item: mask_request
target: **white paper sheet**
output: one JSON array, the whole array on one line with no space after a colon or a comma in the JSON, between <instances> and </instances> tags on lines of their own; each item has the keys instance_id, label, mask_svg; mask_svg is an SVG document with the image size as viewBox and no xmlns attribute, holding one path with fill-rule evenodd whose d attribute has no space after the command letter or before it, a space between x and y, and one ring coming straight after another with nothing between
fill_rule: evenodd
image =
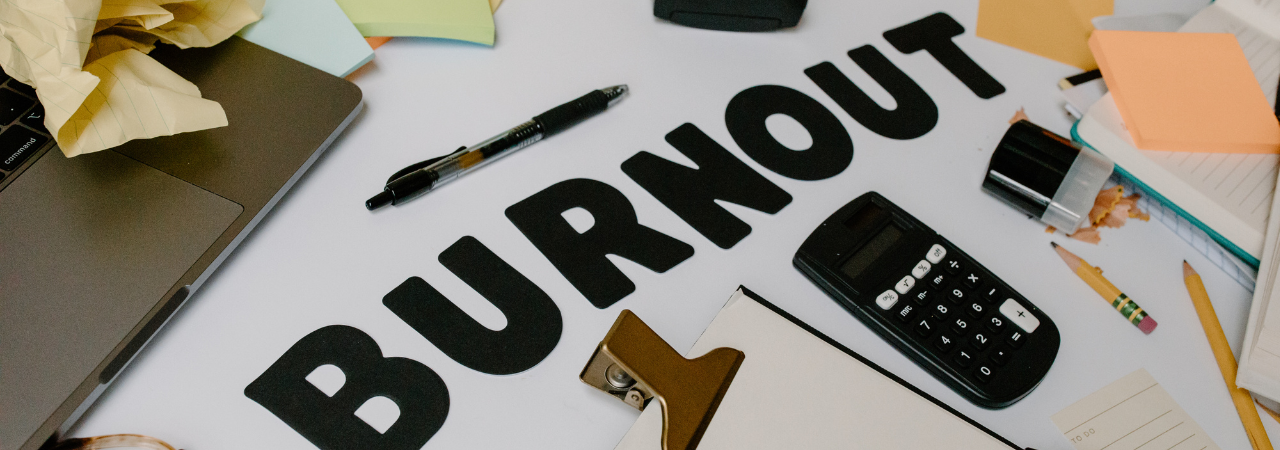
<instances>
[{"instance_id":1,"label":"white paper sheet","mask_svg":"<svg viewBox=\"0 0 1280 450\"><path fill-rule=\"evenodd\" d=\"M745 359L697 448L701 450L727 449L927 449L960 448L971 450L1010 449L1006 444L836 348L738 291L710 324L686 356L700 356L718 347L731 347L745 352ZM616 448L620 450L661 449L661 407L647 408Z\"/></svg>"}]
</instances>

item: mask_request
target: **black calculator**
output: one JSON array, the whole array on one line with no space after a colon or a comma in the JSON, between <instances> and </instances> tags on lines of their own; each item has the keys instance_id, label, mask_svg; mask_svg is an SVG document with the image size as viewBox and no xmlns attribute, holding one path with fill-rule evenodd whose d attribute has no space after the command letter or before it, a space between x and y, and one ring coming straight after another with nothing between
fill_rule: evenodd
<instances>
[{"instance_id":1,"label":"black calculator","mask_svg":"<svg viewBox=\"0 0 1280 450\"><path fill-rule=\"evenodd\" d=\"M959 394L977 405L989 408L1004 408L1023 398L1041 382L1055 359L1061 342L1057 326L1038 308L967 254L914 217L876 192L867 192L835 212L808 237L794 257L795 266L847 310L882 337Z\"/></svg>"}]
</instances>

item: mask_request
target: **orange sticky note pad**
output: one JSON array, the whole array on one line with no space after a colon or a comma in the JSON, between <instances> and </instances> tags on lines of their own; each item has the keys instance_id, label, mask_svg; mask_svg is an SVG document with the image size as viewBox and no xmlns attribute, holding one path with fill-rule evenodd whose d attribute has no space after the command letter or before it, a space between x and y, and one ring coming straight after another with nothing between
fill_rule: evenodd
<instances>
[{"instance_id":1,"label":"orange sticky note pad","mask_svg":"<svg viewBox=\"0 0 1280 450\"><path fill-rule=\"evenodd\" d=\"M1149 150L1228 153L1280 153L1280 125L1235 36L1223 33L1178 33L1096 30L1090 38L1089 44L1118 109L1137 147Z\"/></svg>"}]
</instances>

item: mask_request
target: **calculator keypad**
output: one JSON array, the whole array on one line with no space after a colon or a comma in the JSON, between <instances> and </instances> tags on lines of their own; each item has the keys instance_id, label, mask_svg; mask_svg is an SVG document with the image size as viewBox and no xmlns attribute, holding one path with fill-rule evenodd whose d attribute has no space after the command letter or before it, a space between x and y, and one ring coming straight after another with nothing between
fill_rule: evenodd
<instances>
[{"instance_id":1,"label":"calculator keypad","mask_svg":"<svg viewBox=\"0 0 1280 450\"><path fill-rule=\"evenodd\" d=\"M942 244L933 244L919 262L909 268L909 273L895 280L875 301L883 313L917 338L921 348L933 353L936 359L979 384L989 383L998 374L1001 367L1018 358L1018 351L1039 325L1039 320L1015 299L1006 297L1004 289L992 282L995 278L974 262L965 260L960 252L950 252ZM911 301L899 302L900 297Z\"/></svg>"},{"instance_id":2,"label":"calculator keypad","mask_svg":"<svg viewBox=\"0 0 1280 450\"><path fill-rule=\"evenodd\" d=\"M995 409L1007 407L1025 397L1043 381L1060 348L1061 336L1055 322L997 275L916 218L876 192L867 192L833 213L813 231L797 251L791 263L855 318L958 394L977 405Z\"/></svg>"}]
</instances>

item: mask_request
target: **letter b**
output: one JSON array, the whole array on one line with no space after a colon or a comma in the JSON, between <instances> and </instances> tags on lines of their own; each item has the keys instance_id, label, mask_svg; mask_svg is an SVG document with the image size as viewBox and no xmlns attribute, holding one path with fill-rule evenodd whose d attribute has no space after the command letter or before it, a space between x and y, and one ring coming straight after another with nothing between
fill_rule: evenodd
<instances>
[{"instance_id":1,"label":"letter b","mask_svg":"<svg viewBox=\"0 0 1280 450\"><path fill-rule=\"evenodd\" d=\"M418 450L442 427L448 414L449 402L447 387L441 378L427 366L406 358L384 358L377 343L364 332L350 326L332 325L314 331L296 343L245 389L244 394L265 408L322 450L368 449L387 450ZM364 403L375 397L384 397L395 403L399 409L399 418L382 434L354 414ZM325 365L337 366L345 376L345 383L330 397L305 378L316 369Z\"/></svg>"}]
</instances>

